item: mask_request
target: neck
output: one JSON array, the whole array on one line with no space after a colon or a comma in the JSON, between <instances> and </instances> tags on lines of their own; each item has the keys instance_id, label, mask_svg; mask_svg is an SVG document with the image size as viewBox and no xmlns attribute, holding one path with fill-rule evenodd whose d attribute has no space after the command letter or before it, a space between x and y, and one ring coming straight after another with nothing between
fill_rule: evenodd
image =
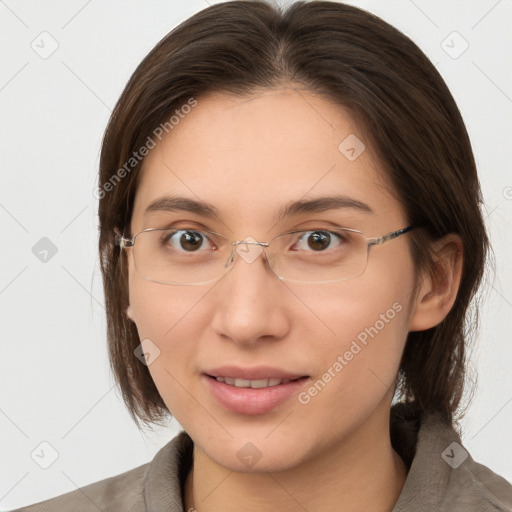
<instances>
[{"instance_id":1,"label":"neck","mask_svg":"<svg viewBox=\"0 0 512 512\"><path fill-rule=\"evenodd\" d=\"M342 512L361 510L368 512L390 512L397 501L407 476L407 469L402 459L392 448L387 425L381 423L378 429L365 424L341 441L318 454L313 458L305 459L300 465L283 471L252 473L234 472L216 463L194 443L194 462L185 484L185 511L210 512L247 512L265 510L279 510L283 512L295 512L305 510L336 510Z\"/></svg>"}]
</instances>

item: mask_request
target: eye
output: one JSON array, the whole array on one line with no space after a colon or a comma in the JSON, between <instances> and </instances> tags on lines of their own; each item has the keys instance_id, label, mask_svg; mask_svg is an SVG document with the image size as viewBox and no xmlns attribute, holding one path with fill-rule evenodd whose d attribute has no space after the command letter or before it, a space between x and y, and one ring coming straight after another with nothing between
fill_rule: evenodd
<instances>
[{"instance_id":1,"label":"eye","mask_svg":"<svg viewBox=\"0 0 512 512\"><path fill-rule=\"evenodd\" d=\"M161 241L162 245L169 245L173 248L179 250L183 250L187 252L196 252L200 249L204 249L210 240L204 233L193 230L186 230L181 230L166 232Z\"/></svg>"},{"instance_id":2,"label":"eye","mask_svg":"<svg viewBox=\"0 0 512 512\"><path fill-rule=\"evenodd\" d=\"M338 247L343 243L348 241L348 237L330 231L320 230L314 231L304 231L297 244L299 250L306 250L311 249L317 252L324 252L328 249L333 249L336 244Z\"/></svg>"}]
</instances>

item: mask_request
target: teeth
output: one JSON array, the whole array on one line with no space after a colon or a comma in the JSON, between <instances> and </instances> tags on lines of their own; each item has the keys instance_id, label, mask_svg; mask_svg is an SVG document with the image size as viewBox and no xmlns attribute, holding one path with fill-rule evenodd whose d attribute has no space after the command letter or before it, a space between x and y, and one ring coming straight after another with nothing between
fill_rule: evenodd
<instances>
[{"instance_id":1,"label":"teeth","mask_svg":"<svg viewBox=\"0 0 512 512\"><path fill-rule=\"evenodd\" d=\"M245 387L250 387L251 384L251 380L241 379L238 378L234 380L234 386L237 387L242 387L247 388Z\"/></svg>"},{"instance_id":2,"label":"teeth","mask_svg":"<svg viewBox=\"0 0 512 512\"><path fill-rule=\"evenodd\" d=\"M237 378L235 379L227 377L216 377L216 381L237 387L246 388L250 387L251 388L258 389L275 386L280 384L284 384L290 382L290 379L280 379L274 378L266 379L250 380Z\"/></svg>"},{"instance_id":3,"label":"teeth","mask_svg":"<svg viewBox=\"0 0 512 512\"><path fill-rule=\"evenodd\" d=\"M261 379L259 380L245 381L248 382L251 388L263 388L268 386L269 384L269 379ZM238 383L234 384L238 386Z\"/></svg>"}]
</instances>

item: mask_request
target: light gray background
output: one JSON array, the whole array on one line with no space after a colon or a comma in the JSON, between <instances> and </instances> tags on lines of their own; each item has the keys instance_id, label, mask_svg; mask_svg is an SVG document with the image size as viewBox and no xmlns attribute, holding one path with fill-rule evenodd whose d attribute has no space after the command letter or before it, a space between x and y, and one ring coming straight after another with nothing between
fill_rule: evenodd
<instances>
[{"instance_id":1,"label":"light gray background","mask_svg":"<svg viewBox=\"0 0 512 512\"><path fill-rule=\"evenodd\" d=\"M169 428L141 434L130 419L114 387L107 360L103 298L97 253L97 200L93 197L102 133L114 103L137 64L170 29L211 2L200 1L149 1L103 0L30 1L0 0L0 43L3 50L0 74L2 185L0 189L1 254L0 305L2 336L0 425L1 429L0 510L7 510L57 495L146 463L177 432L178 426L171 421ZM449 1L441 0L350 1L377 14L409 35L430 57L450 86L466 121L478 163L486 206L486 219L496 254L496 277L487 286L478 343L471 360L479 375L479 386L463 424L465 444L473 457L512 481L512 399L510 318L512 313L511 270L506 264L511 255L512 181L509 158L512 112L512 2L508 0ZM45 236L58 248L56 254L49 253L44 263L31 250ZM54 449L59 457L45 470L39 466L51 462ZM52 55L46 55L56 43L58 47Z\"/></svg>"}]
</instances>

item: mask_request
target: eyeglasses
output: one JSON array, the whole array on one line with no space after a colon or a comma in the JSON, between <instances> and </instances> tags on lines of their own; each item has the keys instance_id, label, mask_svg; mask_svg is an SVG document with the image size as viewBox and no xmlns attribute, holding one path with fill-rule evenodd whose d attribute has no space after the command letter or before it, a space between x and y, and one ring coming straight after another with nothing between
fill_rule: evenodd
<instances>
[{"instance_id":1,"label":"eyeglasses","mask_svg":"<svg viewBox=\"0 0 512 512\"><path fill-rule=\"evenodd\" d=\"M263 251L270 268L277 277L283 281L305 283L323 283L340 281L358 277L366 270L370 247L381 245L406 233L418 226L409 226L376 238L366 238L361 231L348 228L297 230L278 235L267 242L259 242L250 237L240 241L232 241L220 233L181 228L147 228L131 238L126 238L116 231L115 244L122 249L133 248L133 257L136 271L146 280L157 283L179 285L197 285L210 283L219 279L232 268L236 253L247 263L253 263Z\"/></svg>"}]
</instances>

